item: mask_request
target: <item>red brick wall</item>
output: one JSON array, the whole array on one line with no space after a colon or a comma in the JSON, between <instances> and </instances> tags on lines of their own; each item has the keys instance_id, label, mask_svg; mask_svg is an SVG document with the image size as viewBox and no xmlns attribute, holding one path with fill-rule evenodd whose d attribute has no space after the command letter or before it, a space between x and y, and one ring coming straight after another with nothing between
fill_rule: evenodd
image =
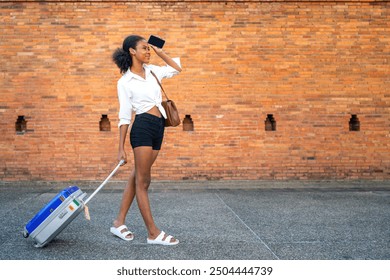
<instances>
[{"instance_id":1,"label":"red brick wall","mask_svg":"<svg viewBox=\"0 0 390 280\"><path fill-rule=\"evenodd\" d=\"M222 1L129 1L125 2L103 1L0 2L1 29L0 34L0 134L0 180L101 180L116 163L118 138L117 117L118 105L116 87L119 71L111 60L111 54L128 34L156 34L166 39L166 51L173 56L180 56L184 70L180 75L163 83L168 93L177 103L182 117L188 114L193 118L195 130L187 133L180 127L167 129L162 151L153 170L155 180L207 179L390 179L390 3L363 1L340 2L314 1L296 2ZM21 135L15 132L17 116L26 116L27 132ZM277 123L276 131L264 131L266 114L273 114ZM106 113L111 123L111 131L99 132L99 120ZM357 114L360 121L360 131L349 131L350 114ZM119 173L116 179L126 179L128 171ZM162 63L155 55L152 60L156 64ZM128 157L133 157L128 144Z\"/></svg>"}]
</instances>

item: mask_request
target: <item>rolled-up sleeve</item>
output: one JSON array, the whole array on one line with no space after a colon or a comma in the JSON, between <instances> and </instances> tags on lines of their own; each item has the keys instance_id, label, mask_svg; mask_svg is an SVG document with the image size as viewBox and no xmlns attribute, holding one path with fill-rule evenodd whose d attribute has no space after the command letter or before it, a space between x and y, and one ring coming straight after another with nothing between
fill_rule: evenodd
<instances>
[{"instance_id":1,"label":"rolled-up sleeve","mask_svg":"<svg viewBox=\"0 0 390 280\"><path fill-rule=\"evenodd\" d=\"M119 103L120 107L119 112L119 121L118 128L122 125L129 125L131 121L132 111L131 98L131 94L130 90L126 89L126 88L123 84L123 83L118 82L117 87Z\"/></svg>"},{"instance_id":2,"label":"rolled-up sleeve","mask_svg":"<svg viewBox=\"0 0 390 280\"><path fill-rule=\"evenodd\" d=\"M156 74L158 77L160 81L164 78L170 78L178 74L180 72L168 65L167 65L159 67L160 66L154 66L154 68L152 69ZM173 61L177 63L180 68L181 66L181 62L179 57L175 57L177 58L172 58Z\"/></svg>"}]
</instances>

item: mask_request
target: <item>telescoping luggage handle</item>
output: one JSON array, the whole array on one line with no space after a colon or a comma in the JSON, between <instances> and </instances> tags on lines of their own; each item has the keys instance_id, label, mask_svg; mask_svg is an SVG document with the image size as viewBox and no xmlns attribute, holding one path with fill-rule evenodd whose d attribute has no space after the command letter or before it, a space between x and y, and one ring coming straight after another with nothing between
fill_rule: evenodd
<instances>
[{"instance_id":1,"label":"telescoping luggage handle","mask_svg":"<svg viewBox=\"0 0 390 280\"><path fill-rule=\"evenodd\" d=\"M88 206L86 205L100 190L100 189L104 187L104 186L116 172L120 167L120 166L124 164L125 160L121 160L116 167L104 181L87 199L83 204L84 208L84 214L86 219L89 220L90 220L90 216Z\"/></svg>"},{"instance_id":2,"label":"telescoping luggage handle","mask_svg":"<svg viewBox=\"0 0 390 280\"><path fill-rule=\"evenodd\" d=\"M120 167L120 166L124 164L125 161L123 160L122 159L116 167L104 181L87 199L86 201L85 199L84 205L85 205L99 192L101 188L105 187L104 186L117 171Z\"/></svg>"}]
</instances>

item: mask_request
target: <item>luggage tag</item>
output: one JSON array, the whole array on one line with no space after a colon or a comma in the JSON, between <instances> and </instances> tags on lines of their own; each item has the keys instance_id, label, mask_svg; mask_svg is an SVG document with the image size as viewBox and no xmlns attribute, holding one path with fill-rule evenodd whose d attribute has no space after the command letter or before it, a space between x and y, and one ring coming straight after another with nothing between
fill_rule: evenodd
<instances>
[{"instance_id":1,"label":"luggage tag","mask_svg":"<svg viewBox=\"0 0 390 280\"><path fill-rule=\"evenodd\" d=\"M90 221L91 217L90 219L89 209L87 205L85 205L84 208L84 213L86 220Z\"/></svg>"}]
</instances>

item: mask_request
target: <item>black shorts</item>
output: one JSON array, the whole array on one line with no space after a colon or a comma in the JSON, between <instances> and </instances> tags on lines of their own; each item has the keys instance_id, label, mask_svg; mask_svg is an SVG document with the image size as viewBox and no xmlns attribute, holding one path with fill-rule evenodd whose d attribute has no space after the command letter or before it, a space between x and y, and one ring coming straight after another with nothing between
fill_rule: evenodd
<instances>
[{"instance_id":1,"label":"black shorts","mask_svg":"<svg viewBox=\"0 0 390 280\"><path fill-rule=\"evenodd\" d=\"M154 150L160 150L162 143L164 134L165 124L165 120L162 116L161 118L147 113L136 115L130 133L130 142L133 149L140 146L150 146Z\"/></svg>"}]
</instances>

